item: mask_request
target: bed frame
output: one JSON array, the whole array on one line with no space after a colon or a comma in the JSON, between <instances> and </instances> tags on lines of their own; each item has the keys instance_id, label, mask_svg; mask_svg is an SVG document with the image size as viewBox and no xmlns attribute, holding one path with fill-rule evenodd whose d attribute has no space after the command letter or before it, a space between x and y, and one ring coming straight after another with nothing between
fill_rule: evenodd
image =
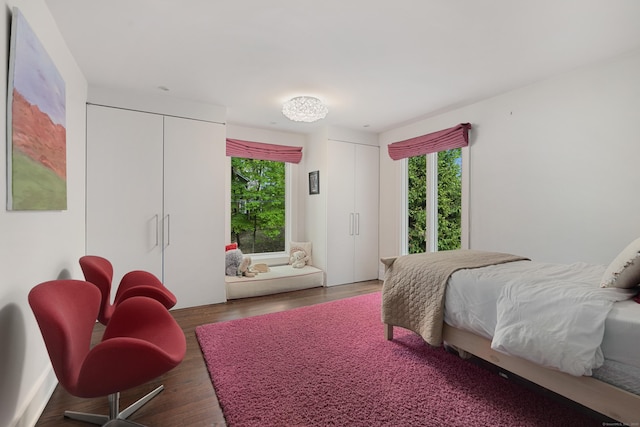
<instances>
[{"instance_id":1,"label":"bed frame","mask_svg":"<svg viewBox=\"0 0 640 427\"><path fill-rule=\"evenodd\" d=\"M608 417L631 426L640 426L640 396L626 391L588 376L575 376L559 371L542 367L526 360L495 351L491 348L489 340L466 331L444 324L443 333L443 340L458 350L462 350L504 369ZM384 324L384 333L387 340L393 340L393 325Z\"/></svg>"}]
</instances>

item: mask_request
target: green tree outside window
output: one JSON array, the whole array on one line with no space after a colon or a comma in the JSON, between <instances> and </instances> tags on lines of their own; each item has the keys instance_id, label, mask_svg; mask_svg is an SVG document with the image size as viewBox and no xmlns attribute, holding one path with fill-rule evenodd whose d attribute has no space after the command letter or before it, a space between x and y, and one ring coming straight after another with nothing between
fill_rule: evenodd
<instances>
[{"instance_id":1,"label":"green tree outside window","mask_svg":"<svg viewBox=\"0 0 640 427\"><path fill-rule=\"evenodd\" d=\"M461 243L461 148L438 152L437 157L437 167L438 229L437 246L438 250L460 249ZM416 156L408 159L408 253L421 253L426 251L427 211L426 207L427 191L427 167L426 156Z\"/></svg>"},{"instance_id":2,"label":"green tree outside window","mask_svg":"<svg viewBox=\"0 0 640 427\"><path fill-rule=\"evenodd\" d=\"M233 157L231 161L231 242L237 242L240 249L245 253L256 253L279 252L285 250L285 166L284 162L238 158Z\"/></svg>"}]
</instances>

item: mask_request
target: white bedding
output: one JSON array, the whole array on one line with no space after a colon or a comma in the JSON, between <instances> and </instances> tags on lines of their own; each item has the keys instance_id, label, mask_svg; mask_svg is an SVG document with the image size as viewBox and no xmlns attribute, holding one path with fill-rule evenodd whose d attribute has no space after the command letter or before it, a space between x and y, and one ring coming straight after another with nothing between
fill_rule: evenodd
<instances>
[{"instance_id":1,"label":"white bedding","mask_svg":"<svg viewBox=\"0 0 640 427\"><path fill-rule=\"evenodd\" d=\"M576 376L589 375L605 361L600 347L604 334L605 320L615 302L626 300L635 295L635 291L613 288L600 288L594 283L571 280L550 280L530 277L509 280L502 289L497 302L497 322L491 345L492 349L508 354L526 359L545 367L554 368Z\"/></svg>"},{"instance_id":2,"label":"white bedding","mask_svg":"<svg viewBox=\"0 0 640 427\"><path fill-rule=\"evenodd\" d=\"M604 266L577 263L568 265L524 261L460 271L453 274L449 281L445 298L445 321L452 326L473 332L488 339L493 339L498 323L498 313L496 303L506 283L530 283L530 278L542 279L547 282L565 283L569 281L579 283L592 289L598 289L598 283L604 271ZM605 323L605 332L601 347L604 358L613 360L640 368L640 305L632 301L615 302L611 311L606 306L602 309L608 312ZM586 326L585 331L591 331L596 327L591 320L578 323ZM591 337L598 341L601 339L596 331ZM535 358L539 355L528 353L527 358ZM568 309L577 303L560 303L565 304ZM520 311L513 310L512 314L518 315ZM544 330L541 337L549 336ZM619 290L614 292L608 295L620 294ZM553 322L545 327L553 327ZM556 304L548 304L552 308ZM532 360L538 364L540 360ZM558 300L554 297L548 300ZM547 304L541 304L543 309ZM545 314L542 319L550 315Z\"/></svg>"}]
</instances>

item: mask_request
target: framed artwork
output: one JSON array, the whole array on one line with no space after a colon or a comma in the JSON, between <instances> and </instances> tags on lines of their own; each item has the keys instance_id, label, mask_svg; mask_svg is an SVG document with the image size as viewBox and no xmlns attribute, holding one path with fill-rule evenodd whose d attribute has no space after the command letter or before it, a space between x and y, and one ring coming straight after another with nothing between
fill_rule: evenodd
<instances>
[{"instance_id":1,"label":"framed artwork","mask_svg":"<svg viewBox=\"0 0 640 427\"><path fill-rule=\"evenodd\" d=\"M313 172L309 172L309 193L310 195L315 194L319 194L319 171L311 171Z\"/></svg>"},{"instance_id":2,"label":"framed artwork","mask_svg":"<svg viewBox=\"0 0 640 427\"><path fill-rule=\"evenodd\" d=\"M65 82L52 60L18 8L13 8L10 51L7 105L7 210L67 210L66 146L66 105Z\"/></svg>"}]
</instances>

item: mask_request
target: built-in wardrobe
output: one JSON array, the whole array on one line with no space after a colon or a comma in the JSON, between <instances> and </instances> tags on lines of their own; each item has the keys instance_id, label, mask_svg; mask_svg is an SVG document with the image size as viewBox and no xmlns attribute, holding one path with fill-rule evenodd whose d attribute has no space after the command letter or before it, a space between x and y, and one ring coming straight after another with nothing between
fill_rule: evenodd
<instances>
[{"instance_id":1,"label":"built-in wardrobe","mask_svg":"<svg viewBox=\"0 0 640 427\"><path fill-rule=\"evenodd\" d=\"M370 145L333 140L329 139L327 145L327 280L327 286L377 279L379 266L378 248L379 188L379 147Z\"/></svg>"},{"instance_id":2,"label":"built-in wardrobe","mask_svg":"<svg viewBox=\"0 0 640 427\"><path fill-rule=\"evenodd\" d=\"M105 257L114 264L114 281L118 281L123 274L132 270L145 270L157 275L177 297L177 307L187 307L225 301L224 274L224 228L225 134L225 125L207 120L180 117L101 105L87 105L87 120L86 253Z\"/></svg>"}]
</instances>

